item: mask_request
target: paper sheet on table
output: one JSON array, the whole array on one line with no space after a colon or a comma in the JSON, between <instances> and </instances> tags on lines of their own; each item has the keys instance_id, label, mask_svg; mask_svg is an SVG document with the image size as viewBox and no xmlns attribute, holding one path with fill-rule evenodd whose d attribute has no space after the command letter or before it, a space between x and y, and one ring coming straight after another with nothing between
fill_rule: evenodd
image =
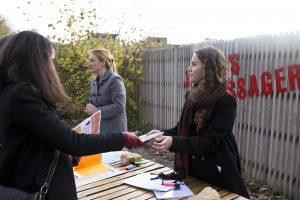
<instances>
[{"instance_id":1,"label":"paper sheet on table","mask_svg":"<svg viewBox=\"0 0 300 200\"><path fill-rule=\"evenodd\" d=\"M110 166L105 164L101 164L101 167L105 166L105 171L100 171L102 170L97 169L97 172L82 176L75 171L74 170L75 180L76 187L78 187L84 185L101 180L118 175L123 173L125 173L121 171Z\"/></svg>"},{"instance_id":2,"label":"paper sheet on table","mask_svg":"<svg viewBox=\"0 0 300 200\"><path fill-rule=\"evenodd\" d=\"M192 191L184 184L180 186L180 189L174 189L167 192L154 191L155 194L157 199L170 199L183 198L188 197L194 195Z\"/></svg>"},{"instance_id":3,"label":"paper sheet on table","mask_svg":"<svg viewBox=\"0 0 300 200\"><path fill-rule=\"evenodd\" d=\"M102 153L102 162L106 164L112 164L110 165L116 164L122 161L119 159L121 158L121 154L124 153L128 153L128 151L111 151L113 152Z\"/></svg>"},{"instance_id":4,"label":"paper sheet on table","mask_svg":"<svg viewBox=\"0 0 300 200\"><path fill-rule=\"evenodd\" d=\"M162 180L161 179L149 180L152 178L157 177L157 175L150 175L150 173L142 173L132 177L125 180L124 179L124 183L141 188L150 190L155 191L170 191L168 190L175 188L173 187L160 185L162 184Z\"/></svg>"},{"instance_id":5,"label":"paper sheet on table","mask_svg":"<svg viewBox=\"0 0 300 200\"><path fill-rule=\"evenodd\" d=\"M78 166L74 167L75 183L77 187L83 185L97 181L117 175L122 173L124 173L119 170L115 169L108 165L102 163L102 155L100 154L96 154L94 155L86 156L82 156L81 158ZM101 112L102 111L98 111L93 114L93 115L89 117L84 120L74 128L72 129L79 133L92 134L100 134Z\"/></svg>"}]
</instances>

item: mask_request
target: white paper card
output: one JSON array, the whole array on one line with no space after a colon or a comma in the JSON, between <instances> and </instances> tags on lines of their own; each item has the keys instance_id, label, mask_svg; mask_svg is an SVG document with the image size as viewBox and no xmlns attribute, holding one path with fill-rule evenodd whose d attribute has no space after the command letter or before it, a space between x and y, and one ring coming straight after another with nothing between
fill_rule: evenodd
<instances>
[{"instance_id":1,"label":"white paper card","mask_svg":"<svg viewBox=\"0 0 300 200\"><path fill-rule=\"evenodd\" d=\"M102 153L102 161L103 163L111 165L116 164L120 162L121 154L124 153L129 153L126 151L111 151L113 152Z\"/></svg>"},{"instance_id":2,"label":"white paper card","mask_svg":"<svg viewBox=\"0 0 300 200\"><path fill-rule=\"evenodd\" d=\"M144 134L146 135L139 136L139 139L143 142L145 142L149 140L159 136L164 134L162 133L164 132L158 132L148 135Z\"/></svg>"},{"instance_id":3,"label":"white paper card","mask_svg":"<svg viewBox=\"0 0 300 200\"><path fill-rule=\"evenodd\" d=\"M162 184L162 180L160 179L151 180L151 178L157 177L157 175L150 175L150 173L142 173L132 177L125 180L124 179L124 183L137 187L154 191L170 191L168 190L175 188L173 187L167 186L163 186Z\"/></svg>"},{"instance_id":4,"label":"white paper card","mask_svg":"<svg viewBox=\"0 0 300 200\"><path fill-rule=\"evenodd\" d=\"M180 189L174 189L170 191L166 192L164 192L154 191L155 194L157 199L171 199L182 198L192 196L194 195L192 191L184 184L180 186Z\"/></svg>"}]
</instances>

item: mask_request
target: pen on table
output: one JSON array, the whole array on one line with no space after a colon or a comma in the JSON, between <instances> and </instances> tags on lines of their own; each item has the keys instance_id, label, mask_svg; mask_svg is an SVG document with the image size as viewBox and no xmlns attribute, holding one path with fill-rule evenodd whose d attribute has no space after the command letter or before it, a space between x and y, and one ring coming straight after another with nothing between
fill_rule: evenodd
<instances>
[{"instance_id":1,"label":"pen on table","mask_svg":"<svg viewBox=\"0 0 300 200\"><path fill-rule=\"evenodd\" d=\"M180 184L179 183L167 182L163 182L162 185L167 186L171 186L177 188L181 187L180 186Z\"/></svg>"},{"instance_id":2,"label":"pen on table","mask_svg":"<svg viewBox=\"0 0 300 200\"><path fill-rule=\"evenodd\" d=\"M137 167L136 165L134 165L127 167L126 170L130 170Z\"/></svg>"},{"instance_id":3,"label":"pen on table","mask_svg":"<svg viewBox=\"0 0 300 200\"><path fill-rule=\"evenodd\" d=\"M145 164L145 162L140 161L138 162L130 162L130 164L137 165Z\"/></svg>"}]
</instances>

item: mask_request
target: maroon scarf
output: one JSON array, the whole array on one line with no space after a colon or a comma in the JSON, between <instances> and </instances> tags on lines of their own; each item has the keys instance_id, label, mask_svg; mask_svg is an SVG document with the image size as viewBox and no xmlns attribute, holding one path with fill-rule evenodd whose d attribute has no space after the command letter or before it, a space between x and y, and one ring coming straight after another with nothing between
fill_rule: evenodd
<instances>
[{"instance_id":1,"label":"maroon scarf","mask_svg":"<svg viewBox=\"0 0 300 200\"><path fill-rule=\"evenodd\" d=\"M184 136L189 137L188 129L189 123L190 125L191 120L195 120L192 117L194 112L200 111L204 109L208 109L209 111L210 120L211 118L211 114L213 107L215 104L217 102L223 97L227 90L225 85L221 85L221 86L214 90L213 92L204 94L199 97L196 102L193 102L189 94L187 98L182 109L178 128L178 132L177 135L180 136ZM189 171L189 154L187 153L177 153L175 154L174 165L174 170L178 172L183 176L185 177L188 175ZM203 120L205 124L201 124L201 127L205 127L205 125L210 121L208 120Z\"/></svg>"}]
</instances>

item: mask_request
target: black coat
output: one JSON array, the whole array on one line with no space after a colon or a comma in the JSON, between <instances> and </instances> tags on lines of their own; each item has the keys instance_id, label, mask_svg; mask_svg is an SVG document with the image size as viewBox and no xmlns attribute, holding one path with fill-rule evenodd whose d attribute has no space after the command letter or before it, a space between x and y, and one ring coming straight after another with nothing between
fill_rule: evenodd
<instances>
[{"instance_id":1,"label":"black coat","mask_svg":"<svg viewBox=\"0 0 300 200\"><path fill-rule=\"evenodd\" d=\"M249 198L247 191L241 176L241 171L240 160L236 143L232 131L236 115L236 100L230 95L226 93L214 106L212 119L200 133L196 133L196 126L193 120L189 122L188 133L189 137L177 136L177 126L171 129L164 131L165 135L169 135L173 137L173 142L170 151L175 152L182 152L189 153L189 174L194 177L225 189L243 196Z\"/></svg>"},{"instance_id":2,"label":"black coat","mask_svg":"<svg viewBox=\"0 0 300 200\"><path fill-rule=\"evenodd\" d=\"M13 187L30 192L35 192L39 190L44 181L52 161L55 149L61 151L57 166L47 194L46 199L65 200L70 200L77 199L75 184L72 166L69 154L81 156L116 150L121 150L123 146L123 138L122 134L78 134L74 131L58 118L53 108L43 100L39 92L28 85L24 84L8 83L3 89L0 94L0 141L2 145L0 152L0 185Z\"/></svg>"}]
</instances>

